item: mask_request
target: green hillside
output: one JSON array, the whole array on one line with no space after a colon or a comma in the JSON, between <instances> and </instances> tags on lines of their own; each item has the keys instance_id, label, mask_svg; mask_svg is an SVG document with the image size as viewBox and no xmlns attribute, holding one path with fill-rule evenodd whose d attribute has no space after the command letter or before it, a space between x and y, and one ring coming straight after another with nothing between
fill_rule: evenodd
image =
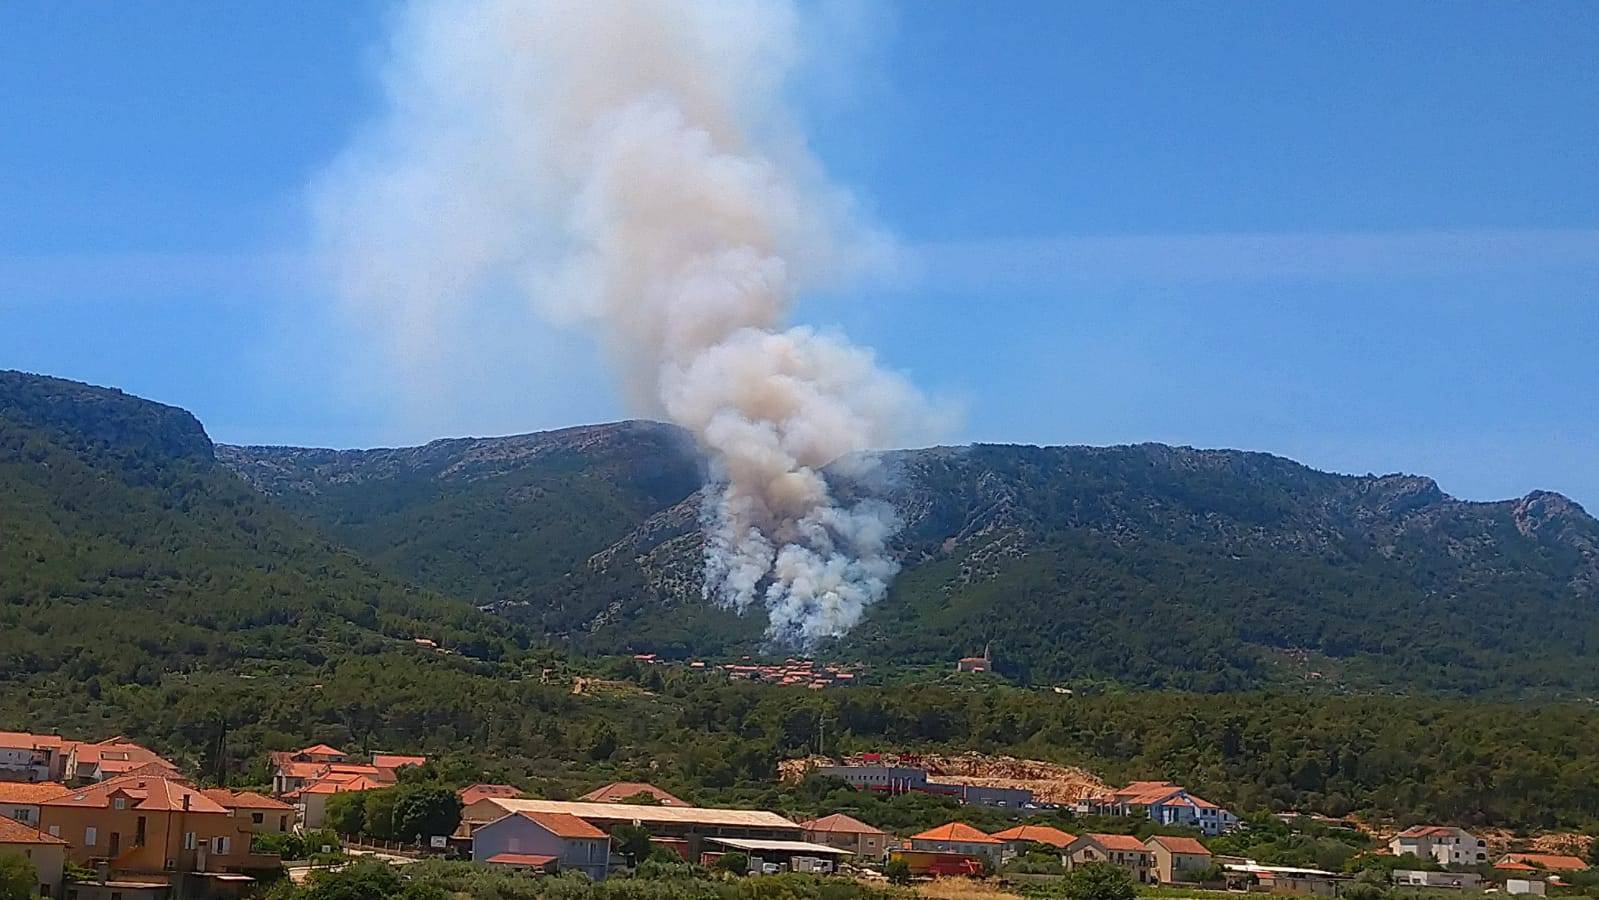
<instances>
[{"instance_id":1,"label":"green hillside","mask_svg":"<svg viewBox=\"0 0 1599 900\"><path fill-rule=\"evenodd\" d=\"M1591 520L1551 494L1505 504L1458 504L1421 479L1345 479L1259 455L1144 448L982 448L898 454L895 501L906 514L906 575L860 635L828 652L866 657L877 683L819 692L730 681L714 673L576 656L568 647L754 645L759 626L682 599L672 560L697 553L693 516L694 463L669 429L648 425L600 426L513 441L475 441L360 457L361 466L315 470L282 463L284 457L327 458L323 451L222 450L221 455L334 533L355 528L330 514L355 503L371 547L403 539L441 549L479 543L484 572L513 572L521 549L471 511L516 485L530 528L565 538L562 561L516 582L517 611L574 624L568 645L525 648L506 619L396 579L407 553L375 566L342 549L224 467L200 425L184 411L61 380L0 372L0 726L94 737L126 732L208 779L260 785L267 751L318 742L429 753L447 779L513 781L546 796L566 796L613 779L650 779L703 802L760 804L802 815L848 809L900 830L955 816L941 805L866 803L846 792L778 787L776 762L815 750L970 749L1081 764L1111 780L1173 777L1243 812L1287 808L1526 826L1584 826L1599 819L1592 702L1489 702L1422 696L1439 675L1498 673L1520 688L1583 684L1594 670L1582 634ZM1295 689L1223 694L1126 691L1102 683L1283 683L1294 671L1271 642L1320 636L1322 659L1370 677L1409 677L1416 696L1335 696ZM1521 615L1565 615L1563 628L1513 627L1493 643L1474 626L1450 630L1420 601L1448 588L1452 605L1499 595ZM947 673L945 644L972 647L991 636L1011 676L1065 671L1080 690L1071 696ZM1467 643L1458 671L1424 653L1381 655L1367 635L1392 632L1396 646L1429 628ZM450 574L481 600L497 591L463 565ZM428 497L433 535L405 526L417 497ZM912 677L898 664L922 661L946 671ZM425 634L459 653L441 654L410 642ZM603 679L574 694L572 676Z\"/></svg>"},{"instance_id":2,"label":"green hillside","mask_svg":"<svg viewBox=\"0 0 1599 900\"><path fill-rule=\"evenodd\" d=\"M465 605L395 581L319 536L215 462L212 445L199 423L187 412L105 389L15 372L0 372L0 678L19 678L34 674L107 684L155 683L163 671L205 669L276 661L312 665L354 646L380 646L422 634L480 656L500 653L508 626Z\"/></svg>"},{"instance_id":3,"label":"green hillside","mask_svg":"<svg viewBox=\"0 0 1599 900\"><path fill-rule=\"evenodd\" d=\"M511 629L525 627L581 652L656 651L676 656L762 652L762 622L711 607L699 598L698 462L683 436L670 427L634 421L516 437L438 441L421 448L363 451L214 447L190 414L109 390L8 372L0 377L0 660L11 673L67 671L149 682L161 669L215 668L242 660L319 662L339 648L427 636L482 659L503 655ZM891 499L907 523L896 548L906 568L860 629L821 652L891 666L941 668L992 643L1001 673L1020 683L1106 684L1215 692L1295 684L1325 690L1593 696L1599 692L1599 524L1566 498L1544 492L1501 503L1462 503L1420 476L1336 476L1263 454L1144 445L1112 448L984 446L896 452L887 456Z\"/></svg>"},{"instance_id":4,"label":"green hillside","mask_svg":"<svg viewBox=\"0 0 1599 900\"><path fill-rule=\"evenodd\" d=\"M588 556L623 539L640 521L696 491L702 481L701 467L685 437L675 429L649 422L631 422L504 438L440 440L417 448L342 451L220 446L218 458L287 508L305 516L361 555L399 575L481 603L507 608L529 603L545 606L554 587L585 573Z\"/></svg>"},{"instance_id":5,"label":"green hillside","mask_svg":"<svg viewBox=\"0 0 1599 900\"><path fill-rule=\"evenodd\" d=\"M906 569L863 627L823 652L857 658L944 667L992 642L1003 673L1025 681L1093 681L1211 691L1300 682L1337 690L1590 693L1599 690L1599 524L1567 498L1545 492L1495 504L1455 501L1422 476L1336 476L1265 454L1146 445L1100 448L984 445L891 453L891 499L907 521L897 549ZM463 594L596 651L656 651L676 656L760 651L762 622L712 608L699 599L696 471L685 443L663 426L627 423L520 437L439 442L415 450L336 454L283 448L224 448L223 459L263 489L404 576Z\"/></svg>"}]
</instances>

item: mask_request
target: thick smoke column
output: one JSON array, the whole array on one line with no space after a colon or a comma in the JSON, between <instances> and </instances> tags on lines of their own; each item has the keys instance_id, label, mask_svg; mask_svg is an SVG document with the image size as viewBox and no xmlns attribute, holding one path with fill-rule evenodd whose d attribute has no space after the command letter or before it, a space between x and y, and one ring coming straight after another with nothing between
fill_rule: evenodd
<instances>
[{"instance_id":1,"label":"thick smoke column","mask_svg":"<svg viewBox=\"0 0 1599 900\"><path fill-rule=\"evenodd\" d=\"M784 84L801 60L801 19L785 3L627 0L535 3L487 0L469 3L423 3L406 8L389 51L388 113L326 176L317 189L318 230L345 295L363 315L388 327L398 356L424 361L451 308L510 285L560 321L590 326L612 355L635 407L688 428L710 458L714 482L704 509L706 596L741 611L760 601L769 609L771 637L803 645L847 631L885 591L897 568L886 549L898 521L889 505L870 500L842 506L821 473L824 465L871 465L861 452L889 445L925 412L920 396L902 379L878 368L871 353L838 337L784 324L797 291L868 264L885 242L857 221L849 195L828 183L785 113Z\"/></svg>"}]
</instances>

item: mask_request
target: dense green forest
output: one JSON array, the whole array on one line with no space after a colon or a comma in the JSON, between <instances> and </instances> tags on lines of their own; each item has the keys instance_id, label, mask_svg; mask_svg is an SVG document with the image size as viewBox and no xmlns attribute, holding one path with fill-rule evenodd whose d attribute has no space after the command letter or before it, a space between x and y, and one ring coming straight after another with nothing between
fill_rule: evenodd
<instances>
[{"instance_id":1,"label":"dense green forest","mask_svg":"<svg viewBox=\"0 0 1599 900\"><path fill-rule=\"evenodd\" d=\"M215 462L207 435L189 413L114 392L56 380L0 372L0 676L48 673L66 681L90 684L155 683L165 672L248 666L267 661L292 661L306 665L424 635L485 657L503 653L513 630L504 620L387 576L300 523Z\"/></svg>"},{"instance_id":2,"label":"dense green forest","mask_svg":"<svg viewBox=\"0 0 1599 900\"><path fill-rule=\"evenodd\" d=\"M1599 822L1599 718L1590 707L1567 704L1535 705L1376 696L1333 698L1291 694L1202 695L1166 692L1067 697L1044 691L954 683L812 691L721 680L718 676L651 669L632 676L628 660L613 667L625 677L573 695L568 677L588 664L536 656L491 665L410 650L357 655L304 672L174 674L158 685L91 683L45 677L12 682L0 697L0 724L92 734L128 733L174 755L198 774L240 785L267 782L265 751L325 741L356 750L422 751L436 758L436 773L453 781L509 781L547 797L570 797L611 780L649 780L700 803L759 803L803 815L845 810L896 828L951 816L955 810L927 797L881 807L853 792L778 787L777 761L822 749L830 754L869 749L972 749L1081 765L1111 781L1169 777L1240 811L1298 809L1338 815L1353 812L1409 823L1432 820L1531 827L1582 827Z\"/></svg>"}]
</instances>

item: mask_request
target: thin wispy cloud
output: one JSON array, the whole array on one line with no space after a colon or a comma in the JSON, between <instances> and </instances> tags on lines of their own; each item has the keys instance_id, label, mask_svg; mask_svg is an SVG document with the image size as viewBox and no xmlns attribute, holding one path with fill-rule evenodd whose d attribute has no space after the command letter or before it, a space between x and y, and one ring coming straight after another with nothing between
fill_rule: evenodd
<instances>
[{"instance_id":1,"label":"thin wispy cloud","mask_svg":"<svg viewBox=\"0 0 1599 900\"><path fill-rule=\"evenodd\" d=\"M914 287L990 288L1045 285L1059 282L1172 284L1241 281L1302 281L1413 278L1515 271L1574 271L1599 273L1599 230L1500 230L1401 232L1182 234L1030 237L920 244L909 249Z\"/></svg>"},{"instance_id":2,"label":"thin wispy cloud","mask_svg":"<svg viewBox=\"0 0 1599 900\"><path fill-rule=\"evenodd\" d=\"M305 253L293 251L223 252L133 252L0 255L0 297L15 305L62 302L189 301L203 297L208 302L225 302L232 298L298 293L309 281L309 258Z\"/></svg>"},{"instance_id":3,"label":"thin wispy cloud","mask_svg":"<svg viewBox=\"0 0 1599 900\"><path fill-rule=\"evenodd\" d=\"M906 289L1026 286L1061 282L1153 283L1170 284L1239 281L1301 281L1431 277L1517 271L1599 273L1599 229L1496 230L1401 232L1251 233L1038 236L908 244L901 248L902 284ZM47 300L83 301L211 294L221 301L238 294L296 293L315 281L309 252L280 250L254 253L143 252L0 255L0 295L12 306Z\"/></svg>"}]
</instances>

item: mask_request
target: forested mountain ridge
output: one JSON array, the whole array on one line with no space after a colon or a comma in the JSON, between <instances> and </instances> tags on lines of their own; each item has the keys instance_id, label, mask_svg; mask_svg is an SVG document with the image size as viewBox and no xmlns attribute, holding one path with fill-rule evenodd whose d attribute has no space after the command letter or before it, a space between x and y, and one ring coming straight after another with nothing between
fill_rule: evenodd
<instances>
[{"instance_id":1,"label":"forested mountain ridge","mask_svg":"<svg viewBox=\"0 0 1599 900\"><path fill-rule=\"evenodd\" d=\"M501 438L439 440L414 449L328 450L219 446L219 459L259 489L323 527L344 544L393 572L488 606L544 599L573 572L587 572L586 560L600 549L624 539L641 521L697 490L703 481L702 467L687 436L672 427L649 422L624 422Z\"/></svg>"},{"instance_id":2,"label":"forested mountain ridge","mask_svg":"<svg viewBox=\"0 0 1599 900\"><path fill-rule=\"evenodd\" d=\"M70 671L148 683L162 669L213 668L248 660L314 664L328 655L426 634L481 658L498 656L521 626L588 651L658 651L680 656L761 650L761 617L738 618L700 599L698 510L703 467L685 436L668 426L636 421L514 437L438 441L420 448L361 451L215 447L191 414L117 392L23 373L0 373L0 659L11 673ZM1593 696L1599 681L1599 524L1566 497L1542 492L1495 504L1456 501L1426 477L1329 475L1267 454L1143 445L1119 447L970 446L885 453L881 483L906 523L895 547L905 569L862 627L822 652L881 663L943 666L992 642L1002 672L1021 681L1095 683L1216 691L1305 682L1336 689ZM845 497L861 487L835 478Z\"/></svg>"},{"instance_id":3,"label":"forested mountain ridge","mask_svg":"<svg viewBox=\"0 0 1599 900\"><path fill-rule=\"evenodd\" d=\"M213 445L192 414L111 390L17 372L0 372L0 674L11 678L45 673L109 685L156 682L164 672L271 663L318 665L327 654L427 634L489 655L510 627L463 604L386 576L283 511L215 461Z\"/></svg>"},{"instance_id":4,"label":"forested mountain ridge","mask_svg":"<svg viewBox=\"0 0 1599 900\"><path fill-rule=\"evenodd\" d=\"M1228 691L1290 680L1393 690L1592 692L1599 684L1599 525L1574 502L1546 491L1495 504L1457 501L1424 476L1335 476L1269 454L1145 445L1111 447L978 446L899 451L883 456L888 496L906 521L896 549L906 569L864 626L827 651L877 660L944 665L993 641L1005 672L1027 679L1103 679L1148 686ZM698 466L687 440L666 426L629 422L513 437L441 441L405 451L309 451L290 448L220 448L221 460L337 537L404 575L491 605L594 650L650 650L682 655L758 649L759 617L739 619L699 599ZM858 488L839 479L836 486L846 497Z\"/></svg>"}]
</instances>

